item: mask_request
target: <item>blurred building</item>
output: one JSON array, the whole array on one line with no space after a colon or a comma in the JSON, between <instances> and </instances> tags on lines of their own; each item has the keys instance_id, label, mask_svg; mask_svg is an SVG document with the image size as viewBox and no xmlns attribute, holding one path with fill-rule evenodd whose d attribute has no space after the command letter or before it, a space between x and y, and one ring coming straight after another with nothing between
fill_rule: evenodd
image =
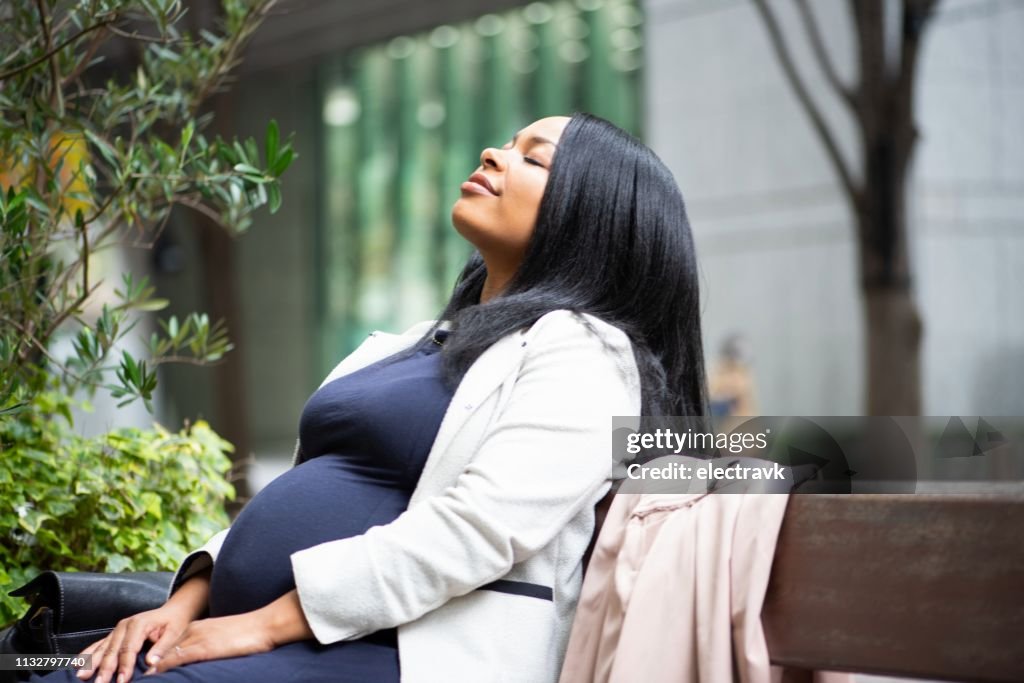
<instances>
[{"instance_id":1,"label":"blurred building","mask_svg":"<svg viewBox=\"0 0 1024 683\"><path fill-rule=\"evenodd\" d=\"M733 332L743 332L750 342L762 413L772 415L841 415L862 413L864 388L864 335L857 282L854 224L827 156L777 63L760 17L749 0L646 0L645 8L646 140L671 166L686 198L706 279L704 317L707 348L712 349ZM920 134L908 190L911 247L917 298L924 323L922 366L924 415L1019 415L1024 408L1024 154L1024 3L995 0L941 0L920 52L916 104ZM816 67L793 1L772 2L814 98L841 133L839 144L848 158L857 158L853 124ZM852 29L846 0L815 0L812 5L841 77L849 83L856 78Z\"/></svg>"},{"instance_id":2,"label":"blurred building","mask_svg":"<svg viewBox=\"0 0 1024 683\"><path fill-rule=\"evenodd\" d=\"M300 156L283 180L284 205L276 216L259 215L252 229L233 244L229 275L236 290L232 335L239 342L237 383L205 370L174 368L164 378L166 421L202 414L242 429L262 468L258 484L288 464L303 404L330 368L372 329L398 330L437 313L466 251L446 219L460 182L476 167L482 146L503 144L515 130L540 116L587 108L639 134L671 166L686 198L702 261L706 348L715 349L729 334L740 333L749 341L759 409L765 414L856 415L863 406L863 329L855 272L854 227L830 165L773 57L762 23L748 0L582 0L545 3L389 0L337 2L293 0L262 27L220 113L225 130L258 137L270 117L292 132ZM923 366L926 414L1018 414L1024 407L1024 317L1020 300L1024 285L1024 135L1018 122L1024 119L1024 4L994 0L944 0L924 42L917 90L920 137L910 187L911 234L917 293L925 325ZM184 218L171 228L155 260L162 292L186 310L207 308L212 295L198 231ZM773 2L824 112L847 132L840 141L846 154L854 153L854 129L814 68L791 1ZM853 40L844 0L820 0L812 3L843 76L853 78Z\"/></svg>"}]
</instances>

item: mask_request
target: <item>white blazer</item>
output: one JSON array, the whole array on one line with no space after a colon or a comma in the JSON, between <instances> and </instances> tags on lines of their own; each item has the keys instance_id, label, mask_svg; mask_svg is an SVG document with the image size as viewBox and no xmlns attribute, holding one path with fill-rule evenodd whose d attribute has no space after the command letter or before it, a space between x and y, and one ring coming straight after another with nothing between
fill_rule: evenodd
<instances>
[{"instance_id":1,"label":"white blazer","mask_svg":"<svg viewBox=\"0 0 1024 683\"><path fill-rule=\"evenodd\" d=\"M581 586L581 559L594 531L594 507L612 483L612 416L639 414L641 404L639 375L629 339L623 331L595 317L561 310L545 314L528 330L507 335L485 351L466 372L446 412L407 510L391 523L372 527L362 535L325 542L290 555L300 603L317 641L324 644L359 638L380 629L397 627L402 683L555 682L558 678ZM424 320L402 334L375 332L329 374L324 384L410 346L434 323ZM189 576L214 562L229 528L186 557L175 574L169 595Z\"/></svg>"}]
</instances>

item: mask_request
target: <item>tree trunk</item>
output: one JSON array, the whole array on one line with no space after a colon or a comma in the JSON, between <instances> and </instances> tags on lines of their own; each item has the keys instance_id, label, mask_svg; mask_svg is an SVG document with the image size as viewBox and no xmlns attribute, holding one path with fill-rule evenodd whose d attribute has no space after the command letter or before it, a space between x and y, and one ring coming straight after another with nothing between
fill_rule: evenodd
<instances>
[{"instance_id":1,"label":"tree trunk","mask_svg":"<svg viewBox=\"0 0 1024 683\"><path fill-rule=\"evenodd\" d=\"M923 325L913 295L906 212L906 181L909 157L907 135L898 125L866 127L864 153L868 170L857 213L860 253L860 269L866 343L866 380L867 390L865 411L866 415L919 415L921 410L920 354Z\"/></svg>"},{"instance_id":2,"label":"tree trunk","mask_svg":"<svg viewBox=\"0 0 1024 683\"><path fill-rule=\"evenodd\" d=\"M845 85L837 74L808 0L796 0L815 58L837 96L848 105L857 122L863 163L862 181L857 182L854 171L841 155L835 135L813 99L791 55L769 0L754 0L782 69L832 162L856 220L860 275L866 340L866 415L920 415L920 345L923 325L913 297L908 244L905 187L909 164L918 135L914 122L913 97L917 62L922 36L938 0L902 0L899 40L891 58L887 56L886 0L847 0L856 36L859 79L853 87Z\"/></svg>"},{"instance_id":3,"label":"tree trunk","mask_svg":"<svg viewBox=\"0 0 1024 683\"><path fill-rule=\"evenodd\" d=\"M922 323L909 286L868 285L863 288L864 316L866 329L867 415L919 415L921 410L920 349L922 334Z\"/></svg>"}]
</instances>

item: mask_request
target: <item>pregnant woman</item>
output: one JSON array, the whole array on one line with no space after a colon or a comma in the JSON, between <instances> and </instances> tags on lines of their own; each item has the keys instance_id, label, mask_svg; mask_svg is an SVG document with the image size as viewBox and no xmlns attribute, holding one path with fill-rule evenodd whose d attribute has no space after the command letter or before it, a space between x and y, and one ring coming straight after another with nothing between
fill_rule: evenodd
<instances>
[{"instance_id":1,"label":"pregnant woman","mask_svg":"<svg viewBox=\"0 0 1024 683\"><path fill-rule=\"evenodd\" d=\"M402 334L375 333L337 366L308 401L301 415L294 466L257 493L232 524L180 563L164 606L121 621L109 636L89 646L93 670L57 673L32 680L124 683L135 678L179 683L520 681L534 683L557 680L580 590L583 558L595 528L594 506L612 487L611 420L614 415L704 415L705 397L695 255L683 200L670 172L649 149L602 118L580 114L542 119L522 129L503 148L486 148L451 212L454 228L476 248L438 320L420 323Z\"/></svg>"}]
</instances>

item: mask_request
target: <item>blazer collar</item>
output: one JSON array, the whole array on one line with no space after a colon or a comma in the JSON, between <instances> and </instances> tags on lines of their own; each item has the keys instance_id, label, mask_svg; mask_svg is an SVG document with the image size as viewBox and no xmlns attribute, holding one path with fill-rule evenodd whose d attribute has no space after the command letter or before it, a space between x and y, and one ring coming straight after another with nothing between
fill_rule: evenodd
<instances>
[{"instance_id":1,"label":"blazer collar","mask_svg":"<svg viewBox=\"0 0 1024 683\"><path fill-rule=\"evenodd\" d=\"M453 458L442 457L452 440L479 406L494 392L521 363L525 350L525 331L504 336L483 352L467 371L456 389L442 421L420 478L421 483L428 480L438 467L460 467L464 464ZM435 323L433 319L415 324L402 334L375 331L330 373L321 386L412 346ZM414 492L411 503L424 493L424 487L418 486ZM446 320L437 325L439 329L451 330L451 322Z\"/></svg>"},{"instance_id":2,"label":"blazer collar","mask_svg":"<svg viewBox=\"0 0 1024 683\"><path fill-rule=\"evenodd\" d=\"M519 364L524 348L525 331L506 336L484 351L467 371L453 395L452 406L458 405L462 407L461 413L468 413L498 387L511 369ZM416 324L401 334L376 331L370 334L368 338L330 373L321 386L408 348L417 342L436 321L428 320ZM451 330L451 322L446 320L437 325L439 329ZM442 423L439 442L447 424Z\"/></svg>"},{"instance_id":3,"label":"blazer collar","mask_svg":"<svg viewBox=\"0 0 1024 683\"><path fill-rule=\"evenodd\" d=\"M505 336L486 349L468 369L455 391L440 425L420 478L420 484L416 487L410 500L410 506L423 496L431 493L430 486L423 486L423 482L450 482L472 454L461 454L465 457L445 457L445 453L452 441L476 410L490 395L501 387L512 372L520 366L525 352L524 333L520 332Z\"/></svg>"}]
</instances>

